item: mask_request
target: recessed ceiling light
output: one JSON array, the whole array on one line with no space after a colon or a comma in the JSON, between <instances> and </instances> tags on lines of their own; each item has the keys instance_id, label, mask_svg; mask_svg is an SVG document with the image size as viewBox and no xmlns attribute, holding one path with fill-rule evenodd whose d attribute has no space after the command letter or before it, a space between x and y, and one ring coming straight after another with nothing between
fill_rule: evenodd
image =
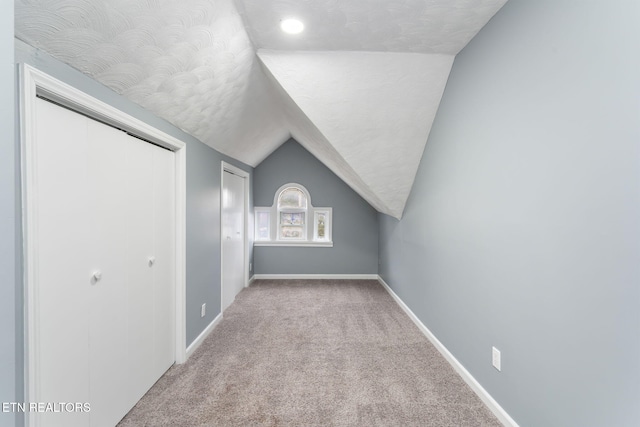
<instances>
[{"instance_id":1,"label":"recessed ceiling light","mask_svg":"<svg viewBox=\"0 0 640 427\"><path fill-rule=\"evenodd\" d=\"M296 34L301 33L304 29L304 24L300 20L296 19L285 19L281 21L281 29L285 32L289 34Z\"/></svg>"}]
</instances>

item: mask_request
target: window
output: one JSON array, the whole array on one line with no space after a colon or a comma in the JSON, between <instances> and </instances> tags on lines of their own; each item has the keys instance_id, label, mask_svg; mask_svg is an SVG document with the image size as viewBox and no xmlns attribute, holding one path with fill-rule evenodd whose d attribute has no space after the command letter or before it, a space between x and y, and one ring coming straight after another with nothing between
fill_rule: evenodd
<instances>
[{"instance_id":1,"label":"window","mask_svg":"<svg viewBox=\"0 0 640 427\"><path fill-rule=\"evenodd\" d=\"M270 240L270 210L259 210L263 208L256 208L255 219L256 217L255 234L255 240L258 241L266 240Z\"/></svg>"},{"instance_id":2,"label":"window","mask_svg":"<svg viewBox=\"0 0 640 427\"><path fill-rule=\"evenodd\" d=\"M329 219L330 215L330 212L326 210L316 210L314 213L314 241L330 241L330 234L329 229L330 223Z\"/></svg>"},{"instance_id":3,"label":"window","mask_svg":"<svg viewBox=\"0 0 640 427\"><path fill-rule=\"evenodd\" d=\"M255 207L255 245L260 246L332 246L331 224L332 208L316 208L312 206L309 193L301 184L291 183L279 188L274 197L274 204L270 207Z\"/></svg>"},{"instance_id":4,"label":"window","mask_svg":"<svg viewBox=\"0 0 640 427\"><path fill-rule=\"evenodd\" d=\"M285 188L280 193L277 200L278 228L278 238L282 240L306 240L306 223L308 202L307 197L301 189L295 186Z\"/></svg>"}]
</instances>

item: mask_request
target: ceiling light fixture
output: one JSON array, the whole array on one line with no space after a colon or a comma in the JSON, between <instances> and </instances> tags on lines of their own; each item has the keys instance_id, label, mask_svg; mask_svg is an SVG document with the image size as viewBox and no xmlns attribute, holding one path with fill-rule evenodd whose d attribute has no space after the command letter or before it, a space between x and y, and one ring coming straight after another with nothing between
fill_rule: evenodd
<instances>
[{"instance_id":1,"label":"ceiling light fixture","mask_svg":"<svg viewBox=\"0 0 640 427\"><path fill-rule=\"evenodd\" d=\"M301 33L304 29L304 24L300 20L296 19L283 19L280 25L282 30L286 33L291 34L297 34Z\"/></svg>"}]
</instances>

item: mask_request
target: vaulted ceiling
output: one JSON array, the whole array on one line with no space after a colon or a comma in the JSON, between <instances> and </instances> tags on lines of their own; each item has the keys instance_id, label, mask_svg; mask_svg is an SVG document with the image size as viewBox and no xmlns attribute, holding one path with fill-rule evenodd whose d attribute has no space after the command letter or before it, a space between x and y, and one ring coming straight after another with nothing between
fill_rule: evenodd
<instances>
[{"instance_id":1,"label":"vaulted ceiling","mask_svg":"<svg viewBox=\"0 0 640 427\"><path fill-rule=\"evenodd\" d=\"M255 167L291 136L297 140L379 211L400 218L403 211L455 56L507 1L501 0L161 0L16 0L16 37L43 50L163 118L221 152ZM306 24L301 34L284 34L280 29L280 21L293 16Z\"/></svg>"}]
</instances>

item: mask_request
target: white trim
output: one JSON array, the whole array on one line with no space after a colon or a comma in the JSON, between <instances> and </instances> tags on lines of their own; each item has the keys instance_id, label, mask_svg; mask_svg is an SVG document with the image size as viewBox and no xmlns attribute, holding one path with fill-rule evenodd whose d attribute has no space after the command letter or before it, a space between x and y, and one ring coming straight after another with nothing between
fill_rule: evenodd
<instances>
[{"instance_id":1,"label":"white trim","mask_svg":"<svg viewBox=\"0 0 640 427\"><path fill-rule=\"evenodd\" d=\"M208 336L216 327L223 319L223 313L219 313L213 320L200 334L186 349L186 354L187 360L195 352Z\"/></svg>"},{"instance_id":2,"label":"white trim","mask_svg":"<svg viewBox=\"0 0 640 427\"><path fill-rule=\"evenodd\" d=\"M175 352L176 364L180 364L185 363L187 359L186 350L186 146L179 150L175 151L176 173L176 236L175 245L176 255L175 272L176 294L175 299L176 333L175 342L176 350Z\"/></svg>"},{"instance_id":3,"label":"white trim","mask_svg":"<svg viewBox=\"0 0 640 427\"><path fill-rule=\"evenodd\" d=\"M518 425L510 416L452 354L435 336L420 320L380 276L376 276L378 280L391 296L405 312L427 338L461 377L498 419L504 425L508 427L518 427Z\"/></svg>"},{"instance_id":4,"label":"white trim","mask_svg":"<svg viewBox=\"0 0 640 427\"><path fill-rule=\"evenodd\" d=\"M251 276L247 284L247 286L250 286L256 279L255 275L254 275L252 276Z\"/></svg>"},{"instance_id":5,"label":"white trim","mask_svg":"<svg viewBox=\"0 0 640 427\"><path fill-rule=\"evenodd\" d=\"M25 360L24 369L24 402L38 401L34 391L39 389L39 378L35 375L38 365L35 350L37 346L39 330L32 325L37 324L38 302L34 291L35 285L38 281L37 270L37 260L35 256L36 238L38 231L36 217L36 188L37 177L36 170L31 166L36 164L35 150L31 141L36 133L34 120L28 120L35 115L36 86L29 66L23 66L20 70L20 127L21 149L22 197L23 242L24 270L24 301L25 305L24 320L24 356ZM26 425L35 425L36 417L29 413L24 416Z\"/></svg>"},{"instance_id":6,"label":"white trim","mask_svg":"<svg viewBox=\"0 0 640 427\"><path fill-rule=\"evenodd\" d=\"M20 119L23 229L24 255L24 296L25 306L24 323L25 343L24 348L25 360L24 376L25 378L25 402L38 402L38 380L37 373L39 368L37 343L38 331L35 327L38 313L38 303L35 291L38 285L37 268L38 262L34 246L38 240L37 215L38 210L37 201L38 182L35 167L37 152L35 141L35 117L36 99L38 95L56 102L74 110L142 137L175 152L176 199L175 272L176 299L175 355L176 363L183 363L186 359L185 337L186 329L185 305L186 237L185 215L186 185L186 144L179 140L101 101L26 64L21 64L19 76L20 82ZM26 416L27 425L34 426L36 421L33 412Z\"/></svg>"},{"instance_id":7,"label":"white trim","mask_svg":"<svg viewBox=\"0 0 640 427\"><path fill-rule=\"evenodd\" d=\"M255 280L266 279L285 280L289 279L296 280L319 279L328 280L377 280L379 276L376 274L256 274L253 276Z\"/></svg>"},{"instance_id":8,"label":"white trim","mask_svg":"<svg viewBox=\"0 0 640 427\"><path fill-rule=\"evenodd\" d=\"M220 298L221 304L220 309L223 313L223 267L224 257L222 232L223 228L223 196L224 172L226 171L244 179L244 190L245 194L244 201L244 240L243 244L244 248L244 268L243 283L246 288L249 282L249 261L250 257L249 234L249 223L250 219L249 215L250 193L250 174L247 172L225 161L221 161L220 201L220 289Z\"/></svg>"},{"instance_id":9,"label":"white trim","mask_svg":"<svg viewBox=\"0 0 640 427\"><path fill-rule=\"evenodd\" d=\"M270 247L268 246L277 247L333 247L333 241L271 241L259 240L261 241L254 241L254 246L259 247Z\"/></svg>"}]
</instances>

